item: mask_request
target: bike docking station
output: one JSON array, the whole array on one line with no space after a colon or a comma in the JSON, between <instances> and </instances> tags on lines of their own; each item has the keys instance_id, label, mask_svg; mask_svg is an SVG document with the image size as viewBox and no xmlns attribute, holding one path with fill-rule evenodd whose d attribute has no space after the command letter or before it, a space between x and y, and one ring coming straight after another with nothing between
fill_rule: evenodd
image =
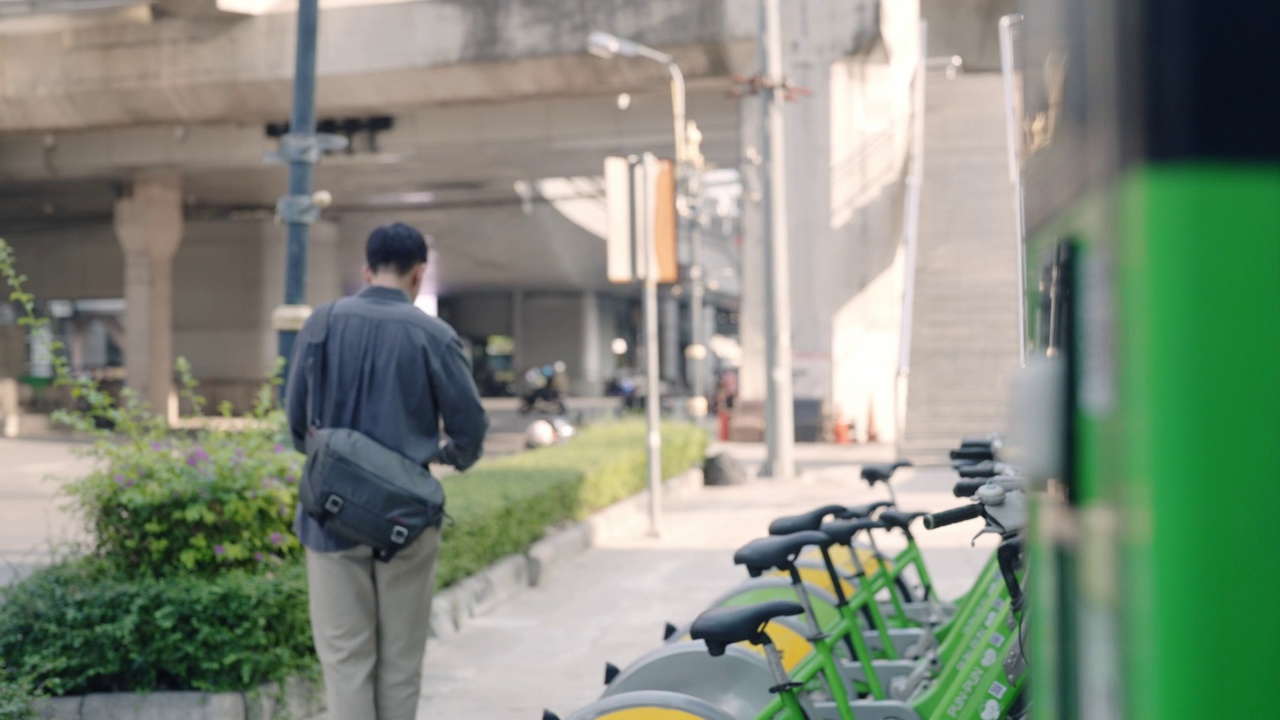
<instances>
[{"instance_id":1,"label":"bike docking station","mask_svg":"<svg viewBox=\"0 0 1280 720\"><path fill-rule=\"evenodd\" d=\"M737 549L732 561L746 569L749 578L714 601L710 608L681 628L669 623L663 632L664 643L623 670L608 664L602 698L568 716L566 720L593 720L658 717L712 720L941 720L945 718L1017 718L1026 712L1026 681L1023 535L1029 514L1025 479L999 458L1000 439L968 438L950 453L957 476L953 494L968 501L953 510L930 514L899 508L890 484L895 472L910 462L863 465L860 476L872 488L883 488L886 498L856 505L828 504L798 515L776 518L765 535ZM1001 540L966 593L948 602L938 597L914 533L918 524L930 529L967 521L982 521L981 535L996 534ZM905 549L891 555L880 550L880 540L892 534L905 541Z\"/></svg>"}]
</instances>

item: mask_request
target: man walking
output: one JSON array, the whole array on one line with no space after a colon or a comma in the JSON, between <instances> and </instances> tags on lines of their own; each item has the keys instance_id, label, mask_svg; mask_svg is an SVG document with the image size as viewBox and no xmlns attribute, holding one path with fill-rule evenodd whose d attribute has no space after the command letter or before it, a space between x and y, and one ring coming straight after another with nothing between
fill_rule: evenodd
<instances>
[{"instance_id":1,"label":"man walking","mask_svg":"<svg viewBox=\"0 0 1280 720\"><path fill-rule=\"evenodd\" d=\"M286 409L295 447L304 452L310 400L323 428L351 428L419 463L441 463L464 470L478 461L488 424L461 343L451 327L412 305L426 268L427 245L420 232L398 222L375 229L367 241L366 289L354 297L336 302L329 316L322 387L308 387L302 354L316 327L309 320L299 335L289 374ZM371 547L355 544L328 531L299 507L294 526L306 553L313 638L323 670L329 720L414 720L418 705L436 561L440 545L439 529L430 528L389 562L375 561ZM449 440L441 444L441 423Z\"/></svg>"}]
</instances>

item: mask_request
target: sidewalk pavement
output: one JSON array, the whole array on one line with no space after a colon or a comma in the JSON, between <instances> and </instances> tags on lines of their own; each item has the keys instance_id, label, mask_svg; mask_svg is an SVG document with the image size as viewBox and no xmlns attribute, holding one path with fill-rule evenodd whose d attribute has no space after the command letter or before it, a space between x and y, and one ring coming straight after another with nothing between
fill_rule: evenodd
<instances>
[{"instance_id":1,"label":"sidewalk pavement","mask_svg":"<svg viewBox=\"0 0 1280 720\"><path fill-rule=\"evenodd\" d=\"M68 502L59 494L60 483L50 478L69 479L87 472L90 463L72 453L75 445L62 442L5 439L0 441L0 562L0 586L7 584L38 566L48 563L57 544L81 539L85 536L79 523L62 508Z\"/></svg>"},{"instance_id":2,"label":"sidewalk pavement","mask_svg":"<svg viewBox=\"0 0 1280 720\"><path fill-rule=\"evenodd\" d=\"M688 623L715 598L748 577L743 569L732 564L733 550L764 533L775 516L808 510L827 502L860 503L884 497L883 489L872 490L857 477L857 462L892 459L888 450L874 447L813 447L800 449L803 477L788 483L758 480L743 486L706 488L691 497L666 504L662 539L633 536L610 540L562 568L546 585L532 590L467 625L461 632L429 643L419 719L537 720L545 707L565 716L601 694L605 661L623 667L661 644L663 622ZM917 534L940 595L952 598L966 589L995 545L989 537L972 549L968 542L978 528L966 524ZM961 504L951 493L954 473L935 469L903 472L893 483L903 508L936 511ZM716 449L747 457L761 457L759 447L717 445Z\"/></svg>"}]
</instances>

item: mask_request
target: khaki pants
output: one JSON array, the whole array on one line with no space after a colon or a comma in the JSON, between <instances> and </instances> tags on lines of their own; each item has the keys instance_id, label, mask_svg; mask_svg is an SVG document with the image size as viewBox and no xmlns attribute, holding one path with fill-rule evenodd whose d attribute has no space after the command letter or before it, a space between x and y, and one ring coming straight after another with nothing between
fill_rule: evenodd
<instances>
[{"instance_id":1,"label":"khaki pants","mask_svg":"<svg viewBox=\"0 0 1280 720\"><path fill-rule=\"evenodd\" d=\"M317 653L322 664L329 720L414 720L417 712L428 629L435 567L440 545L438 528L425 531L413 544L385 563L374 560L369 546L331 553L306 551L312 630Z\"/></svg>"}]
</instances>

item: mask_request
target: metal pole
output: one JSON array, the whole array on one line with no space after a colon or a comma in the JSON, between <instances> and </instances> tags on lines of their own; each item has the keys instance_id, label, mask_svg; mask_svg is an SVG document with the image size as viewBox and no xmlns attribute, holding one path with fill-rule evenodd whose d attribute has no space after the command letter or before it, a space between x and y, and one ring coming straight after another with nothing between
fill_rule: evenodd
<instances>
[{"instance_id":1,"label":"metal pole","mask_svg":"<svg viewBox=\"0 0 1280 720\"><path fill-rule=\"evenodd\" d=\"M289 160L288 196L281 203L283 219L287 222L287 259L284 301L286 307L298 307L304 304L309 226L315 220L300 206L309 204L312 192L312 166L318 159L319 151L308 152L307 145L316 143L315 133L316 125L315 97L318 14L318 0L300 0L298 8L296 63L292 113L288 134L284 140L285 157ZM287 364L291 356L297 333L306 315L302 313L292 313L292 322L277 320L279 352ZM288 377L287 367L283 376Z\"/></svg>"},{"instance_id":2,"label":"metal pole","mask_svg":"<svg viewBox=\"0 0 1280 720\"><path fill-rule=\"evenodd\" d=\"M662 533L660 520L662 471L661 454L659 373L658 330L658 282L651 272L644 282L644 310L646 334L647 380L648 391L646 400L647 420L648 476L651 534L658 537ZM653 242L647 242L647 248L651 253Z\"/></svg>"},{"instance_id":3,"label":"metal pole","mask_svg":"<svg viewBox=\"0 0 1280 720\"><path fill-rule=\"evenodd\" d=\"M768 435L768 457L760 475L787 480L794 476L794 405L792 389L792 365L791 322L785 152L785 128L783 86L785 82L782 58L781 22L779 0L762 0L763 44L765 87L765 130L762 145L766 172L762 174L766 201L764 205L765 266L768 306L766 310L769 413L765 424L773 430Z\"/></svg>"},{"instance_id":4,"label":"metal pole","mask_svg":"<svg viewBox=\"0 0 1280 720\"><path fill-rule=\"evenodd\" d=\"M645 254L644 297L644 319L645 325L647 390L646 397L649 505L651 534L658 538L661 534L661 505L662 477L660 415L661 408L658 335L659 331L657 257L653 223L649 219L653 217L654 200L649 190L652 186L652 175L657 171L657 164L652 156L646 155L641 166L645 201L640 209L646 219L641 223L637 223L643 230L640 240Z\"/></svg>"},{"instance_id":5,"label":"metal pole","mask_svg":"<svg viewBox=\"0 0 1280 720\"><path fill-rule=\"evenodd\" d=\"M1015 54L1014 37L1015 30L1021 27L1023 16L1018 13L1001 17L999 24L999 33L1006 112L1007 145L1010 175L1014 193L1016 243L1018 320L1018 341L1021 365L1026 366L1027 342L1025 240L1025 222L1022 184L1020 170L1021 164L1019 134L1019 120L1015 103L1015 77L1017 58Z\"/></svg>"},{"instance_id":6,"label":"metal pole","mask_svg":"<svg viewBox=\"0 0 1280 720\"><path fill-rule=\"evenodd\" d=\"M905 254L904 283L898 366L895 382L896 434L899 447L905 439L906 407L911 358L915 288L919 229L920 201L923 181L925 128L925 100L926 96L928 28L927 21L921 20L919 33L920 51L916 68L913 108L913 133L910 149L911 159L906 184L906 200L904 210L904 236Z\"/></svg>"},{"instance_id":7,"label":"metal pole","mask_svg":"<svg viewBox=\"0 0 1280 720\"><path fill-rule=\"evenodd\" d=\"M686 375L689 381L690 394L689 414L696 419L705 415L705 393L701 376L701 364L698 352L702 342L700 317L703 301L700 259L700 238L695 220L694 196L690 186L696 182L694 169L691 164L686 107L687 95L683 74L675 62L669 60L666 65L671 78L671 85L675 149L676 175L679 215L679 231L682 239L688 239L690 251L690 299L689 303L691 342L694 352L689 358Z\"/></svg>"},{"instance_id":8,"label":"metal pole","mask_svg":"<svg viewBox=\"0 0 1280 720\"><path fill-rule=\"evenodd\" d=\"M696 169L690 175L688 195L692 204L689 233L690 261L690 319L691 351L689 355L689 367L691 392L689 414L696 421L707 414L707 397L705 385L705 360L707 356L706 333L704 326L704 311L705 299L704 270L701 263L701 232L697 206L697 201L700 196L698 173Z\"/></svg>"},{"instance_id":9,"label":"metal pole","mask_svg":"<svg viewBox=\"0 0 1280 720\"><path fill-rule=\"evenodd\" d=\"M682 72L675 62L667 61L666 66L671 78L671 85L675 148L675 158L677 178L677 188L678 192L682 190L681 181L685 176L687 156L686 115L686 93L685 84Z\"/></svg>"}]
</instances>

